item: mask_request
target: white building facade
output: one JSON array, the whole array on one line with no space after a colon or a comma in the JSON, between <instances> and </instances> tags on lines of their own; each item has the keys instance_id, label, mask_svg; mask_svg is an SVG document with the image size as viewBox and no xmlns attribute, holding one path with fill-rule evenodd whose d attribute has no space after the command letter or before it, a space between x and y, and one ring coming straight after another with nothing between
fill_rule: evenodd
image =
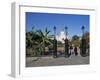
<instances>
[{"instance_id":1,"label":"white building facade","mask_svg":"<svg viewBox=\"0 0 100 80\"><path fill-rule=\"evenodd\" d=\"M56 36L57 41L59 41L63 43L64 43L64 41L66 37L65 33L66 32L62 31L57 35Z\"/></svg>"}]
</instances>

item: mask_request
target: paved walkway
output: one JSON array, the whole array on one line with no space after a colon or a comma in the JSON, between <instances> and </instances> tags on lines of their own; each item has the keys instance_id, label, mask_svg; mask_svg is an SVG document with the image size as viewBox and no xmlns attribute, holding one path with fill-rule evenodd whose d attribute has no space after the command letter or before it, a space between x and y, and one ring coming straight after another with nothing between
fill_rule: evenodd
<instances>
[{"instance_id":1,"label":"paved walkway","mask_svg":"<svg viewBox=\"0 0 100 80\"><path fill-rule=\"evenodd\" d=\"M76 65L80 64L78 65L83 64L89 64L89 56L85 57L81 57L79 54L78 56L72 55L72 56L68 58L62 57L63 56L56 58L51 57L53 56L41 57L27 57L26 60L26 67L36 67L39 66L37 67L42 66L52 66L65 65Z\"/></svg>"}]
</instances>

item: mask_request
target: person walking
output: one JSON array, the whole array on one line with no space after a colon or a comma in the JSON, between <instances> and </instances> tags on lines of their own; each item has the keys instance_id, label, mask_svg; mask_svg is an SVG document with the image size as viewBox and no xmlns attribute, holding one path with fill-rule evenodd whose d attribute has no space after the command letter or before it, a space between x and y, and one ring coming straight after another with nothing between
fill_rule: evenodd
<instances>
[{"instance_id":1,"label":"person walking","mask_svg":"<svg viewBox=\"0 0 100 80\"><path fill-rule=\"evenodd\" d=\"M78 54L76 45L74 49L75 56L79 55Z\"/></svg>"},{"instance_id":2,"label":"person walking","mask_svg":"<svg viewBox=\"0 0 100 80\"><path fill-rule=\"evenodd\" d=\"M70 57L73 53L73 46L71 44L70 49L70 53L69 51L70 55L69 53Z\"/></svg>"}]
</instances>

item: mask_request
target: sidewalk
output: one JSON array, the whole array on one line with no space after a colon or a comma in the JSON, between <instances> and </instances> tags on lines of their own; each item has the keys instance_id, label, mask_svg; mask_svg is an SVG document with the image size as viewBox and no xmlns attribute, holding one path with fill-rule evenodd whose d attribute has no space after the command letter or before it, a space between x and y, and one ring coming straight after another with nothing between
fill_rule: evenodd
<instances>
[{"instance_id":1,"label":"sidewalk","mask_svg":"<svg viewBox=\"0 0 100 80\"><path fill-rule=\"evenodd\" d=\"M72 56L68 58L62 57L63 56L56 58L51 57L53 56L41 57L27 57L26 60L26 67L33 67L46 66L52 66L65 65L78 65L85 64L89 64L89 56L85 57L81 57L79 54L78 56L72 55Z\"/></svg>"}]
</instances>

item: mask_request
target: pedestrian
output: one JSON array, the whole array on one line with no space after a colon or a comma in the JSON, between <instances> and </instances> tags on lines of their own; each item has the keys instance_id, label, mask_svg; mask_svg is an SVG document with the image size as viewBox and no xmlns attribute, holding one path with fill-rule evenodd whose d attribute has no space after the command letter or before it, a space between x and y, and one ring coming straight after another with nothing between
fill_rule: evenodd
<instances>
[{"instance_id":1,"label":"pedestrian","mask_svg":"<svg viewBox=\"0 0 100 80\"><path fill-rule=\"evenodd\" d=\"M73 53L73 46L71 44L70 49L70 57Z\"/></svg>"},{"instance_id":2,"label":"pedestrian","mask_svg":"<svg viewBox=\"0 0 100 80\"><path fill-rule=\"evenodd\" d=\"M76 45L74 49L75 56L79 55L78 54Z\"/></svg>"}]
</instances>

